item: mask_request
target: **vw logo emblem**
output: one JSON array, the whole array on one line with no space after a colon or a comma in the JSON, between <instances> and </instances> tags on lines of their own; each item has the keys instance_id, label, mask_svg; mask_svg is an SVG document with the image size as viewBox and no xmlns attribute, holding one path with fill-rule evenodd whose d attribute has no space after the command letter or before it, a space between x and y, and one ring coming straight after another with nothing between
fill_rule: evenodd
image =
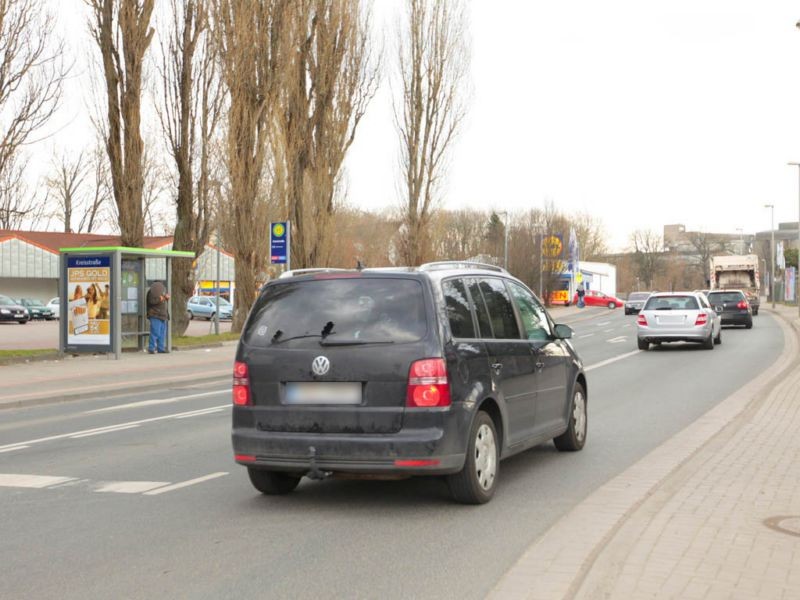
<instances>
[{"instance_id":1,"label":"vw logo emblem","mask_svg":"<svg viewBox=\"0 0 800 600\"><path fill-rule=\"evenodd\" d=\"M327 374L330 368L330 362L328 358L324 356L317 356L312 362L312 370L313 374L317 376L321 376Z\"/></svg>"}]
</instances>

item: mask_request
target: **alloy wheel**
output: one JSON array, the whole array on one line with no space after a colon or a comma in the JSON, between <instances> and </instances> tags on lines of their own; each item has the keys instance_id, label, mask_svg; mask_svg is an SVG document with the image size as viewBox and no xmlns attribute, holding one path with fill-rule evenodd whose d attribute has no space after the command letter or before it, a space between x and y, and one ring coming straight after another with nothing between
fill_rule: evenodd
<instances>
[{"instance_id":1,"label":"alloy wheel","mask_svg":"<svg viewBox=\"0 0 800 600\"><path fill-rule=\"evenodd\" d=\"M493 485L497 469L497 453L495 437L490 427L486 424L482 424L479 428L476 436L475 445L475 465L477 480L482 489L489 490Z\"/></svg>"}]
</instances>

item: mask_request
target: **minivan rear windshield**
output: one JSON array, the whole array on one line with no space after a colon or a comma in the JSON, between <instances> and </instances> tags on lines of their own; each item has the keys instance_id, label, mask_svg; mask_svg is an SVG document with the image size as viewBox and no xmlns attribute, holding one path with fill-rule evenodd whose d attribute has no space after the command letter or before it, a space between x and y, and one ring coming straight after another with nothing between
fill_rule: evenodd
<instances>
[{"instance_id":1,"label":"minivan rear windshield","mask_svg":"<svg viewBox=\"0 0 800 600\"><path fill-rule=\"evenodd\" d=\"M645 305L644 310L698 310L699 306L696 298L693 296L672 296L650 297Z\"/></svg>"},{"instance_id":2,"label":"minivan rear windshield","mask_svg":"<svg viewBox=\"0 0 800 600\"><path fill-rule=\"evenodd\" d=\"M243 337L244 343L253 346L278 346L282 344L293 345L399 343L418 341L424 337L427 331L425 304L421 282L410 279L353 277L355 278L310 280L282 283L267 287L254 306Z\"/></svg>"}]
</instances>

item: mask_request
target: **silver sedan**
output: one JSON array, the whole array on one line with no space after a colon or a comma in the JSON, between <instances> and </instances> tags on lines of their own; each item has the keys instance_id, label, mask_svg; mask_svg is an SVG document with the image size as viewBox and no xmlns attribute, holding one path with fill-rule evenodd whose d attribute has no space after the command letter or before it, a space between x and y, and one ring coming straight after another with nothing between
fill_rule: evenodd
<instances>
[{"instance_id":1,"label":"silver sedan","mask_svg":"<svg viewBox=\"0 0 800 600\"><path fill-rule=\"evenodd\" d=\"M676 342L680 341L702 343L706 349L713 349L714 345L721 343L721 320L703 294L693 292L653 293L639 314L637 320L637 341L639 350L648 350L651 343L658 345L664 342Z\"/></svg>"}]
</instances>

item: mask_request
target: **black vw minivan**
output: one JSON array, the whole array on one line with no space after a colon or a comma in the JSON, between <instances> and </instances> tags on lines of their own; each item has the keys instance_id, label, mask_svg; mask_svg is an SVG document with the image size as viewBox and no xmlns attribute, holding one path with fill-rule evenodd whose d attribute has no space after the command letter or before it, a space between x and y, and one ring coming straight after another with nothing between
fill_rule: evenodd
<instances>
[{"instance_id":1,"label":"black vw minivan","mask_svg":"<svg viewBox=\"0 0 800 600\"><path fill-rule=\"evenodd\" d=\"M236 462L246 466L253 486L266 495L292 492L304 475L316 480L332 475L371 478L396 478L421 475L444 475L455 500L466 503L484 503L491 499L497 486L500 460L553 438L558 450L581 450L587 435L587 384L581 361L568 340L573 333L567 325L555 325L533 292L502 268L474 263L443 262L408 268L292 271L264 286L245 324L234 364L232 441Z\"/></svg>"}]
</instances>

